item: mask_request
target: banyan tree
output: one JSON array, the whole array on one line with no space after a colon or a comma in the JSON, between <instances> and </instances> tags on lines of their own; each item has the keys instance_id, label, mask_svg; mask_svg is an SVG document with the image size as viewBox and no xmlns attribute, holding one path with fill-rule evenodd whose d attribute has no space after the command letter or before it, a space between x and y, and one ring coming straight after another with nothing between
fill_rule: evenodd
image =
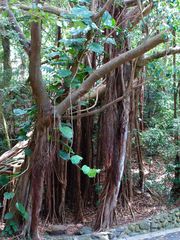
<instances>
[{"instance_id":1,"label":"banyan tree","mask_svg":"<svg viewBox=\"0 0 180 240\"><path fill-rule=\"evenodd\" d=\"M67 3L67 8L61 7L58 1L53 1L53 5L49 5L49 2L36 0L26 4L15 4L17 11L28 17L28 35L23 33L22 23L17 21L13 6L8 4L7 0L0 0L0 7L1 15L9 22L5 29L14 31L20 44L25 52L29 61L29 74L27 88L31 87L32 101L36 105L37 109L35 120L32 125L32 132L26 149L30 153L25 156L19 176L15 183L14 190L15 195L11 201L9 208L13 214L13 218L19 227L19 231L35 240L39 239L38 232L39 218L52 222L66 222L66 205L73 210L76 221L83 222L84 218L84 208L89 204L94 205L95 201L99 201L94 228L97 230L110 227L113 223L115 210L118 201L122 202L131 201L133 196L131 170L131 140L133 135L136 142L136 158L139 169L139 188L144 191L143 157L141 152L139 135L133 129L143 130L143 121L138 121L139 117L143 119L144 74L147 63L163 56L179 53L180 48L174 47L148 55L146 53L160 44L167 42L171 31L168 29L161 32L153 31L149 33L146 18L156 6L150 1L135 1L131 0L117 1L110 0L104 1L72 1ZM42 36L47 27L49 31L51 23L54 31L54 46L48 49L49 53L43 56L48 43L42 42ZM47 76L41 71L51 65L54 72L53 76L59 77L57 82L50 81L54 90L49 90L47 83L43 79ZM138 25L142 25L141 38L136 47L131 41L130 35ZM21 203L28 213L28 217L22 217L17 210L17 203ZM102 186L102 191L98 195L94 186ZM0 162L5 160L6 156L1 156Z\"/></svg>"}]
</instances>

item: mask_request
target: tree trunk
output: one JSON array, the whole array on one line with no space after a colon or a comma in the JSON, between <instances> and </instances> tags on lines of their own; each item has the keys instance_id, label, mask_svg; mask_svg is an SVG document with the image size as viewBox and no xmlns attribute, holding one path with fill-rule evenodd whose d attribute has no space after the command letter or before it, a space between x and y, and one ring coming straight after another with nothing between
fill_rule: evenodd
<instances>
[{"instance_id":1,"label":"tree trunk","mask_svg":"<svg viewBox=\"0 0 180 240\"><path fill-rule=\"evenodd\" d=\"M10 59L10 42L9 37L3 36L2 34L1 39L2 39L3 53L3 76L1 85L3 88L9 86L10 80L11 82L12 74L12 69Z\"/></svg>"},{"instance_id":2,"label":"tree trunk","mask_svg":"<svg viewBox=\"0 0 180 240\"><path fill-rule=\"evenodd\" d=\"M178 204L180 204L180 152L178 149L177 152L175 162L174 181L173 186L171 190L171 196L174 201L178 201ZM173 72L174 70L173 77L174 95L174 119L177 119L177 108L180 107L180 80L177 81L176 68L176 56L174 53L173 58ZM179 131L177 130L176 129L174 139L176 144L178 145L179 137ZM173 31L173 35L174 37L173 42L173 46L176 47L176 33L174 29ZM178 93L179 95L179 104L178 101Z\"/></svg>"},{"instance_id":3,"label":"tree trunk","mask_svg":"<svg viewBox=\"0 0 180 240\"><path fill-rule=\"evenodd\" d=\"M129 96L123 101L110 108L108 112L105 113L104 132L104 136L102 140L104 148L104 162L107 173L104 185L104 188L100 197L100 206L98 210L95 225L96 230L109 227L112 225L114 216L114 211L117 204L117 200L120 188L122 178L124 171L124 166L125 162L127 145L128 135L129 117L130 105L130 101ZM131 75L131 71L128 64L126 64L115 72L114 72L113 76L108 77L112 80L107 82L107 96L111 101L124 94L124 86L126 86L130 80Z\"/></svg>"}]
</instances>

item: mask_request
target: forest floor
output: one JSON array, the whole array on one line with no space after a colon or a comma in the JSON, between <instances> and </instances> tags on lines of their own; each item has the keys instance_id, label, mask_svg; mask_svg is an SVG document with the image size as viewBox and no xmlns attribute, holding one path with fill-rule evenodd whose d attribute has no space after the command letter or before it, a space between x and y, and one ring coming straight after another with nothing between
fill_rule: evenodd
<instances>
[{"instance_id":1,"label":"forest floor","mask_svg":"<svg viewBox=\"0 0 180 240\"><path fill-rule=\"evenodd\" d=\"M141 192L137 187L133 189L133 194L132 201L128 203L128 200L124 200L125 207L119 201L116 211L116 215L114 223L114 226L119 225L125 224L133 222L136 222L145 218L150 217L158 213L168 210L170 210L178 206L171 203L169 199L170 190L172 186L171 180L173 176L171 174L166 168L166 165L159 159L152 161L149 165L147 162L144 166L145 180L145 191ZM96 214L96 208L90 207L86 207L84 210L84 224L90 226L94 223ZM137 186L136 179L138 179L138 168L135 162L132 166L132 172L133 184ZM66 222L70 224L73 222L74 216L71 210L67 209L66 213Z\"/></svg>"},{"instance_id":2,"label":"forest floor","mask_svg":"<svg viewBox=\"0 0 180 240\"><path fill-rule=\"evenodd\" d=\"M113 227L120 226L128 223L137 222L141 220L152 216L157 214L161 212L167 211L177 207L178 206L169 202L169 195L171 187L171 182L166 180L172 176L167 177L169 173L166 169L162 161L157 160L149 164L145 164L145 172L146 186L144 192L139 191L138 186L132 190L134 195L131 202L125 201L125 207L121 207L123 206L119 202L116 211L116 216ZM93 207L86 207L84 210L84 222L77 224L74 219L74 214L70 209L66 209L66 223L63 225L64 229L69 229L69 235L72 235L77 229L79 224L80 227L85 226L92 228L95 221L96 212L97 208ZM136 179L138 179L138 168L134 162L132 169L132 175L134 184L136 185ZM43 222L39 228L42 236L46 230L53 228L54 225L48 224L45 226ZM0 229L2 229L3 225L2 223Z\"/></svg>"},{"instance_id":3,"label":"forest floor","mask_svg":"<svg viewBox=\"0 0 180 240\"><path fill-rule=\"evenodd\" d=\"M145 172L146 186L144 192L139 191L138 186L132 190L134 195L131 202L125 201L125 207L119 202L116 211L116 215L113 227L119 226L130 223L139 221L153 216L161 212L168 211L179 206L172 204L169 200L169 195L171 187L171 183L170 179L172 178L171 174L167 170L164 163L162 163L159 159L150 164L145 164ZM77 231L78 225L81 227L86 226L93 228L93 224L95 220L97 208L93 207L86 207L84 210L84 220L83 224L75 222L74 215L70 209L66 209L66 223L63 227L67 229L67 234L71 235L72 233ZM134 162L132 169L133 180L136 186L136 179L138 179L138 168ZM53 233L53 225L49 225L51 226L42 227L42 232L47 229L52 229Z\"/></svg>"}]
</instances>

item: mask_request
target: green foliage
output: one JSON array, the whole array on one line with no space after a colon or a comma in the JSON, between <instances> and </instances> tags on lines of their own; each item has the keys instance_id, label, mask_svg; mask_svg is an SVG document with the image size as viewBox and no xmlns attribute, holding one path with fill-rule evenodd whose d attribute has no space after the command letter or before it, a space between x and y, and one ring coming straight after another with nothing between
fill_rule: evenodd
<instances>
[{"instance_id":1,"label":"green foliage","mask_svg":"<svg viewBox=\"0 0 180 240\"><path fill-rule=\"evenodd\" d=\"M18 109L14 109L13 111L16 116L21 116L27 114L27 109L22 109L16 108Z\"/></svg>"},{"instance_id":2,"label":"green foliage","mask_svg":"<svg viewBox=\"0 0 180 240\"><path fill-rule=\"evenodd\" d=\"M22 204L17 202L15 206L16 206L17 209L21 215L25 220L28 220L29 216L28 212L27 212Z\"/></svg>"},{"instance_id":3,"label":"green foliage","mask_svg":"<svg viewBox=\"0 0 180 240\"><path fill-rule=\"evenodd\" d=\"M83 159L82 157L74 153L71 147L63 142L62 141L64 149L65 150L60 150L58 153L58 157L66 161L69 160L71 161L71 163L78 166L81 162ZM69 124L65 123L61 123L59 129L65 139L66 138L70 143L73 137L73 131ZM83 165L81 169L83 173L89 177L89 178L93 178L96 177L97 174L102 170L94 168L92 169L86 165Z\"/></svg>"},{"instance_id":4,"label":"green foliage","mask_svg":"<svg viewBox=\"0 0 180 240\"><path fill-rule=\"evenodd\" d=\"M104 50L103 46L102 46L98 43L93 42L95 43L90 43L88 47L89 50L98 54L102 54Z\"/></svg>"},{"instance_id":5,"label":"green foliage","mask_svg":"<svg viewBox=\"0 0 180 240\"><path fill-rule=\"evenodd\" d=\"M4 194L4 198L8 200L12 199L14 196L15 195L14 192L5 192Z\"/></svg>"},{"instance_id":6,"label":"green foliage","mask_svg":"<svg viewBox=\"0 0 180 240\"><path fill-rule=\"evenodd\" d=\"M4 216L4 221L5 219L6 223L5 227L0 236L4 237L8 237L12 236L19 231L19 227L16 221L12 220L14 219L14 214L11 212L6 212ZM29 215L25 208L24 208L23 204L16 202L15 206L22 217L23 218L27 221L29 219ZM14 192L5 192L4 195L4 199L9 200L13 199L14 195L15 195ZM4 205L0 206L3 207L3 206Z\"/></svg>"},{"instance_id":7,"label":"green foliage","mask_svg":"<svg viewBox=\"0 0 180 240\"><path fill-rule=\"evenodd\" d=\"M1 174L0 177L0 185L1 187L5 185L9 182L9 176Z\"/></svg>"},{"instance_id":8,"label":"green foliage","mask_svg":"<svg viewBox=\"0 0 180 240\"><path fill-rule=\"evenodd\" d=\"M113 18L112 17L108 11L105 11L102 17L102 21L101 19L102 23L101 21L102 27L109 29L111 29L115 27L116 23L115 19Z\"/></svg>"},{"instance_id":9,"label":"green foliage","mask_svg":"<svg viewBox=\"0 0 180 240\"><path fill-rule=\"evenodd\" d=\"M69 160L70 159L70 155L69 152L68 152L61 150L60 150L58 154L58 156L64 160Z\"/></svg>"},{"instance_id":10,"label":"green foliage","mask_svg":"<svg viewBox=\"0 0 180 240\"><path fill-rule=\"evenodd\" d=\"M86 174L89 178L93 178L96 177L97 174L100 173L100 169L96 169L94 168L92 169L86 165L83 165L81 169L85 175Z\"/></svg>"},{"instance_id":11,"label":"green foliage","mask_svg":"<svg viewBox=\"0 0 180 240\"><path fill-rule=\"evenodd\" d=\"M74 164L79 164L83 158L81 156L77 155L73 155L70 159L73 165Z\"/></svg>"},{"instance_id":12,"label":"green foliage","mask_svg":"<svg viewBox=\"0 0 180 240\"><path fill-rule=\"evenodd\" d=\"M8 220L12 219L14 215L10 212L8 214L7 212L4 216L4 219L7 220Z\"/></svg>"},{"instance_id":13,"label":"green foliage","mask_svg":"<svg viewBox=\"0 0 180 240\"><path fill-rule=\"evenodd\" d=\"M68 138L66 139L71 140L73 137L73 132L72 128L65 124L61 124L59 128L61 133L62 133L63 137Z\"/></svg>"}]
</instances>

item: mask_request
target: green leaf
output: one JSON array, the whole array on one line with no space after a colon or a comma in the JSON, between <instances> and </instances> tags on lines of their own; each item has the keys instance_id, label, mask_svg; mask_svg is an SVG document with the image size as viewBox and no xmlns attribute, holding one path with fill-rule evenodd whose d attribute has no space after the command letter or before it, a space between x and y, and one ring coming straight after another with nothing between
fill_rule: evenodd
<instances>
[{"instance_id":1,"label":"green leaf","mask_svg":"<svg viewBox=\"0 0 180 240\"><path fill-rule=\"evenodd\" d=\"M88 47L89 50L98 54L102 54L104 51L103 45L102 47L99 43L92 42L94 43L90 43Z\"/></svg>"},{"instance_id":2,"label":"green leaf","mask_svg":"<svg viewBox=\"0 0 180 240\"><path fill-rule=\"evenodd\" d=\"M90 169L90 170L87 175L88 175L89 178L93 178L96 177L97 171L96 173L96 169Z\"/></svg>"},{"instance_id":3,"label":"green leaf","mask_svg":"<svg viewBox=\"0 0 180 240\"><path fill-rule=\"evenodd\" d=\"M114 38L107 38L106 40L105 38L105 43L112 44L112 45L116 45L116 42Z\"/></svg>"},{"instance_id":4,"label":"green leaf","mask_svg":"<svg viewBox=\"0 0 180 240\"><path fill-rule=\"evenodd\" d=\"M56 57L54 56L59 56L60 54L60 52L52 52L48 54L47 56L48 60L50 58Z\"/></svg>"},{"instance_id":5,"label":"green leaf","mask_svg":"<svg viewBox=\"0 0 180 240\"><path fill-rule=\"evenodd\" d=\"M4 219L7 220L8 220L12 219L14 215L10 212L8 214L7 212L4 216Z\"/></svg>"},{"instance_id":6,"label":"green leaf","mask_svg":"<svg viewBox=\"0 0 180 240\"><path fill-rule=\"evenodd\" d=\"M24 214L26 211L23 205L23 204L17 202L15 206L16 206L17 210L22 214Z\"/></svg>"},{"instance_id":7,"label":"green leaf","mask_svg":"<svg viewBox=\"0 0 180 240\"><path fill-rule=\"evenodd\" d=\"M19 230L18 225L15 221L11 220L8 222L11 227L15 233Z\"/></svg>"},{"instance_id":8,"label":"green leaf","mask_svg":"<svg viewBox=\"0 0 180 240\"><path fill-rule=\"evenodd\" d=\"M82 157L78 155L75 155L70 158L70 159L73 165L74 164L79 164L80 162L83 158Z\"/></svg>"},{"instance_id":9,"label":"green leaf","mask_svg":"<svg viewBox=\"0 0 180 240\"><path fill-rule=\"evenodd\" d=\"M21 213L22 217L26 220L28 220L29 216L28 212L26 210L23 205L23 204L17 202L15 206L16 206L17 210Z\"/></svg>"},{"instance_id":10,"label":"green leaf","mask_svg":"<svg viewBox=\"0 0 180 240\"><path fill-rule=\"evenodd\" d=\"M70 158L70 154L62 150L60 150L58 154L58 156L64 160L69 160Z\"/></svg>"},{"instance_id":11,"label":"green leaf","mask_svg":"<svg viewBox=\"0 0 180 240\"><path fill-rule=\"evenodd\" d=\"M9 181L9 177L5 175L0 175L0 186L2 186L6 185Z\"/></svg>"},{"instance_id":12,"label":"green leaf","mask_svg":"<svg viewBox=\"0 0 180 240\"><path fill-rule=\"evenodd\" d=\"M26 156L31 156L32 154L32 150L28 148L27 147L24 151Z\"/></svg>"},{"instance_id":13,"label":"green leaf","mask_svg":"<svg viewBox=\"0 0 180 240\"><path fill-rule=\"evenodd\" d=\"M83 165L81 169L82 170L84 174L88 174L90 170L90 167L86 166L88 165Z\"/></svg>"},{"instance_id":14,"label":"green leaf","mask_svg":"<svg viewBox=\"0 0 180 240\"><path fill-rule=\"evenodd\" d=\"M22 215L25 220L28 220L29 218L29 214L30 213L26 212Z\"/></svg>"},{"instance_id":15,"label":"green leaf","mask_svg":"<svg viewBox=\"0 0 180 240\"><path fill-rule=\"evenodd\" d=\"M73 39L63 39L58 42L60 42L67 46L75 46L80 45L81 46L86 40L86 38L77 38ZM76 34L76 30L74 30L73 33ZM77 30L77 35L79 32L79 30Z\"/></svg>"},{"instance_id":16,"label":"green leaf","mask_svg":"<svg viewBox=\"0 0 180 240\"><path fill-rule=\"evenodd\" d=\"M18 109L14 109L13 112L16 116L21 116L27 113L27 110L25 109L16 108Z\"/></svg>"},{"instance_id":17,"label":"green leaf","mask_svg":"<svg viewBox=\"0 0 180 240\"><path fill-rule=\"evenodd\" d=\"M4 198L8 200L12 199L14 197L15 193L13 192L5 192L4 194Z\"/></svg>"},{"instance_id":18,"label":"green leaf","mask_svg":"<svg viewBox=\"0 0 180 240\"><path fill-rule=\"evenodd\" d=\"M72 73L70 70L62 69L58 71L58 76L64 78L70 76Z\"/></svg>"},{"instance_id":19,"label":"green leaf","mask_svg":"<svg viewBox=\"0 0 180 240\"><path fill-rule=\"evenodd\" d=\"M91 12L84 6L77 6L79 7L75 7L71 9L71 12L75 17L80 18L89 18L93 15L92 12Z\"/></svg>"},{"instance_id":20,"label":"green leaf","mask_svg":"<svg viewBox=\"0 0 180 240\"><path fill-rule=\"evenodd\" d=\"M105 11L102 17L102 25L106 28L114 28L116 24L116 22L114 18L112 18L112 17L109 13L108 11Z\"/></svg>"},{"instance_id":21,"label":"green leaf","mask_svg":"<svg viewBox=\"0 0 180 240\"><path fill-rule=\"evenodd\" d=\"M96 177L96 174L100 173L101 170L99 169L92 168L94 169L90 169L90 170L87 175L88 175L88 177L92 178Z\"/></svg>"},{"instance_id":22,"label":"green leaf","mask_svg":"<svg viewBox=\"0 0 180 240\"><path fill-rule=\"evenodd\" d=\"M73 131L71 127L65 125L61 125L59 129L60 129L60 131L64 137L68 139L72 139L73 137Z\"/></svg>"}]
</instances>

